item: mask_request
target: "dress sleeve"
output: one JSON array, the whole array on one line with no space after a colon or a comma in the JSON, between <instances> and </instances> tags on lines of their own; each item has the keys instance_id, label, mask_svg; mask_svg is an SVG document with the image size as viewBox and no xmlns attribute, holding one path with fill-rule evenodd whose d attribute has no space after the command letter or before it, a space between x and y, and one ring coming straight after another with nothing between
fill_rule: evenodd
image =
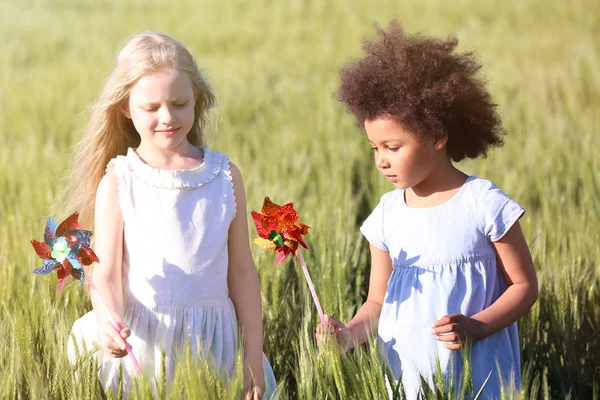
<instances>
[{"instance_id":1,"label":"dress sleeve","mask_svg":"<svg viewBox=\"0 0 600 400\"><path fill-rule=\"evenodd\" d=\"M360 230L367 240L376 247L384 251L389 252L388 248L385 243L385 239L383 233L384 209L384 197L382 197L379 203L362 225Z\"/></svg>"},{"instance_id":2,"label":"dress sleeve","mask_svg":"<svg viewBox=\"0 0 600 400\"><path fill-rule=\"evenodd\" d=\"M524 214L525 210L522 206L510 198L491 181L486 186L481 194L479 205L481 224L483 227L483 232L490 242L495 242L501 239L510 229L519 218Z\"/></svg>"}]
</instances>

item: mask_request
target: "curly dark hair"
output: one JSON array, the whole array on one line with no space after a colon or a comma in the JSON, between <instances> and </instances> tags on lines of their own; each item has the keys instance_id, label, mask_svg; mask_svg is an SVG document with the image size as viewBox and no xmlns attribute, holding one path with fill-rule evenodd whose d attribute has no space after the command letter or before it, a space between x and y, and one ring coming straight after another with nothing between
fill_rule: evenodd
<instances>
[{"instance_id":1,"label":"curly dark hair","mask_svg":"<svg viewBox=\"0 0 600 400\"><path fill-rule=\"evenodd\" d=\"M452 37L444 40L419 35L406 35L398 21L393 20L386 31L374 23L378 38L364 41L362 47L366 57L351 62L343 67L340 72L341 82L336 96L357 119L358 126L364 129L364 121L384 117L391 118L422 140L437 140L448 136L446 148L452 160L457 161L467 158L485 157L490 146L502 146L505 132L484 81L475 75L481 67L472 52L460 53L453 52L458 43L457 39Z\"/></svg>"}]
</instances>

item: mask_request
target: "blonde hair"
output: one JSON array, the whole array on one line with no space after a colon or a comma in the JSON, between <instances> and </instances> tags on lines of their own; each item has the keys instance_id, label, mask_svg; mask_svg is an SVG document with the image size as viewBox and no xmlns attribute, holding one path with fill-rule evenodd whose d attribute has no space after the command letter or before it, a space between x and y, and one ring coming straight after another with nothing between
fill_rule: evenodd
<instances>
[{"instance_id":1,"label":"blonde hair","mask_svg":"<svg viewBox=\"0 0 600 400\"><path fill-rule=\"evenodd\" d=\"M195 119L187 138L194 146L202 145L202 134L208 123L208 112L215 104L215 97L210 86L202 74L189 51L179 42L164 34L151 32L144 32L130 37L119 51L114 68L99 96L92 106L90 119L81 141L75 147L73 166L61 203L70 213L78 211L80 224L87 229L93 229L95 198L98 185L104 174L108 162L118 155L125 155L128 147L138 147L140 138L133 125L132 121L126 118L122 111L129 98L130 90L140 78L149 73L165 67L170 67L185 73L190 80L195 97Z\"/></svg>"}]
</instances>

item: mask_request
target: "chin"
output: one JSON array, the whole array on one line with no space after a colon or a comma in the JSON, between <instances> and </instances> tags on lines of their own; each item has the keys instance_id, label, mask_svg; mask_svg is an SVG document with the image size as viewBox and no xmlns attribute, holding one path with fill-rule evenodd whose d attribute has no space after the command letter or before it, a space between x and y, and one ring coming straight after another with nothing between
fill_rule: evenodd
<instances>
[{"instance_id":1,"label":"chin","mask_svg":"<svg viewBox=\"0 0 600 400\"><path fill-rule=\"evenodd\" d=\"M401 182L393 182L393 184L396 189L403 190L409 189L411 186Z\"/></svg>"},{"instance_id":2,"label":"chin","mask_svg":"<svg viewBox=\"0 0 600 400\"><path fill-rule=\"evenodd\" d=\"M170 137L166 138L161 139L163 140L157 141L155 142L155 146L159 148L161 148L165 150L174 150L180 147L186 143L186 138L176 137Z\"/></svg>"}]
</instances>

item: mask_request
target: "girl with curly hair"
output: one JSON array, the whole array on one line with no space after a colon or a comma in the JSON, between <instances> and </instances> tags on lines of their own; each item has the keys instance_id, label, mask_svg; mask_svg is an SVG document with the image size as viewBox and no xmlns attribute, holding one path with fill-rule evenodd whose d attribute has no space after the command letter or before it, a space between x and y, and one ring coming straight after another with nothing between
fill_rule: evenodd
<instances>
[{"instance_id":1,"label":"girl with curly hair","mask_svg":"<svg viewBox=\"0 0 600 400\"><path fill-rule=\"evenodd\" d=\"M317 330L317 340L320 345L328 332L333 332L344 350L366 341L369 333L376 328L386 361L396 381L388 389L403 387L407 398L416 398L440 371L443 376L446 390L471 395L484 385L483 398L499 398L502 386L520 387L520 352L516 321L530 309L537 299L537 281L532 259L518 221L525 210L490 181L463 173L452 163L485 155L490 147L502 145L503 128L490 95L476 74L480 67L473 53L456 53L457 39L442 40L418 35L406 35L397 21L393 21L385 31L376 25L377 39L363 43L364 58L351 62L342 69L338 98L357 119L373 150L376 168L395 186L395 190L385 194L360 229L370 244L371 267L368 297L352 320L345 324L329 316Z\"/></svg>"}]
</instances>

